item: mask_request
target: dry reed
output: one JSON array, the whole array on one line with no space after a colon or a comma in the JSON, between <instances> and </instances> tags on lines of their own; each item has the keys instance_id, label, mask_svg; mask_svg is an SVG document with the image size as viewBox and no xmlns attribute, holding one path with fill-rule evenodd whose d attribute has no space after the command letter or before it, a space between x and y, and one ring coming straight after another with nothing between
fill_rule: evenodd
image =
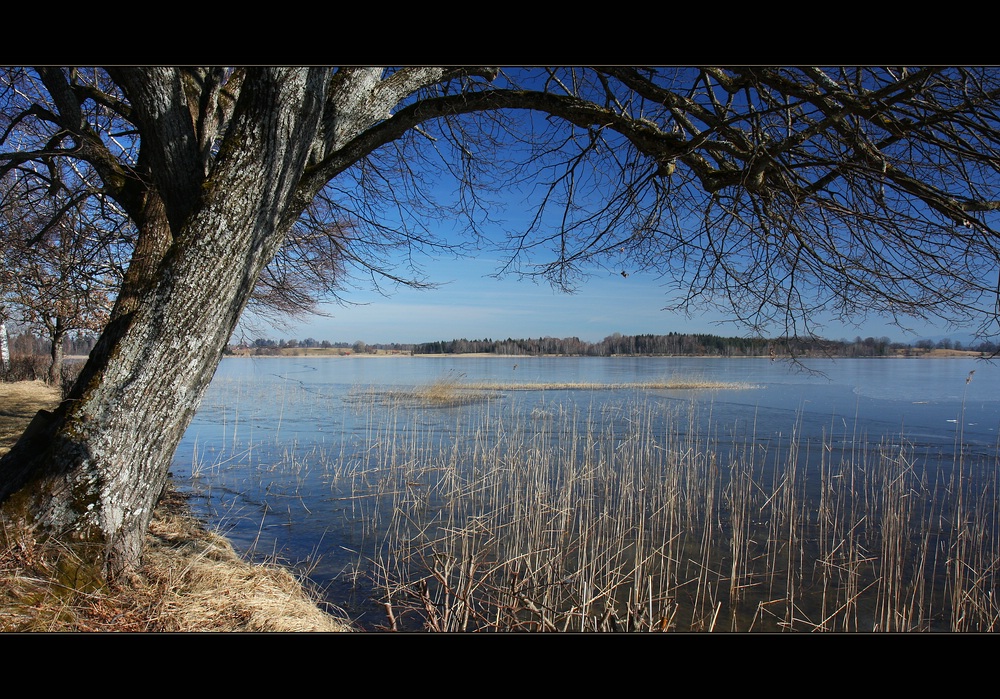
<instances>
[{"instance_id":1,"label":"dry reed","mask_svg":"<svg viewBox=\"0 0 1000 699\"><path fill-rule=\"evenodd\" d=\"M696 414L677 414L651 400L589 410L554 406L525 414L489 401L459 409L447 440L423 430L399 411L371 406L367 452L326 468L351 475L371 546L367 570L386 615L386 627L401 630L464 631L994 631L1000 614L994 587L998 548L995 464L956 463L948 477L901 439L871 443L863 434L829 435L816 445L799 436L798 427L776 444L761 443L751 434L723 454L717 434L700 434Z\"/></svg>"}]
</instances>

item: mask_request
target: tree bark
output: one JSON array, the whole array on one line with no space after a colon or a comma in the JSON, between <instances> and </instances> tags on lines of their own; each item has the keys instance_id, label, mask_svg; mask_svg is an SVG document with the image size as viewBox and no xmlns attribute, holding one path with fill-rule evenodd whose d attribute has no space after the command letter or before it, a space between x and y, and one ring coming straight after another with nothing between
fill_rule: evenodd
<instances>
[{"instance_id":1,"label":"tree bark","mask_svg":"<svg viewBox=\"0 0 1000 699\"><path fill-rule=\"evenodd\" d=\"M54 413L40 413L15 447L0 462L0 497L4 515L33 525L44 535L54 535L79 551L79 559L100 579L117 577L134 569L141 561L142 543L154 506L163 490L172 456L202 398L263 266L272 258L295 214L288 211L322 112L325 75L324 71L263 70L245 87L223 146L180 228L171 228L169 247L152 252L153 269L132 283L69 396ZM165 241L166 231L147 230L152 240ZM145 221L146 226L168 225L164 216Z\"/></svg>"},{"instance_id":2,"label":"tree bark","mask_svg":"<svg viewBox=\"0 0 1000 699\"><path fill-rule=\"evenodd\" d=\"M62 369L64 357L63 342L65 334L64 324L62 318L56 318L50 336L51 344L50 355L51 361L48 372L48 383L53 386L59 387L61 385Z\"/></svg>"}]
</instances>

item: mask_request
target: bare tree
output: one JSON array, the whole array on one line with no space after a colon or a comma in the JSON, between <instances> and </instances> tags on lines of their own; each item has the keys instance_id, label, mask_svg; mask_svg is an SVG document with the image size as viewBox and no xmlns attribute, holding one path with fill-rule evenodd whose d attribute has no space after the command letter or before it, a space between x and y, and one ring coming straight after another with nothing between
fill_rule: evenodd
<instances>
[{"instance_id":1,"label":"bare tree","mask_svg":"<svg viewBox=\"0 0 1000 699\"><path fill-rule=\"evenodd\" d=\"M25 327L41 329L50 344L51 360L48 371L48 383L61 385L64 338L77 331L100 332L106 323L120 279L117 247L123 236L87 220L85 212L72 207L46 212L43 216L19 206L2 210L4 239L0 243L0 253L9 272L0 279L0 292L8 315Z\"/></svg>"},{"instance_id":2,"label":"bare tree","mask_svg":"<svg viewBox=\"0 0 1000 699\"><path fill-rule=\"evenodd\" d=\"M161 491L171 459L261 274L294 229L310 217L343 221L350 234L328 237L336 264L396 282L423 281L419 251L449 249L457 216L463 214L467 245L482 247L496 226L506 226L504 273L543 275L560 287L572 287L603 266L628 265L658 271L681 292L680 309L718 304L755 332L781 327L790 334L809 333L820 312L856 319L875 312L899 323L927 315L977 325L983 335L997 333L997 170L999 71L991 68L595 68L508 70L481 67L325 68L158 68L65 69L5 70L0 91L0 172L25 181L41 196L60 186L115 203L136 228L135 248L108 324L70 396L53 415L42 414L0 465L0 497L5 517L20 517L78 548L98 575L120 575L137 565L150 512ZM504 224L502 204L517 194L534 217ZM64 184L55 161L73 163L78 181ZM395 273L387 264L401 257L418 268Z\"/></svg>"}]
</instances>

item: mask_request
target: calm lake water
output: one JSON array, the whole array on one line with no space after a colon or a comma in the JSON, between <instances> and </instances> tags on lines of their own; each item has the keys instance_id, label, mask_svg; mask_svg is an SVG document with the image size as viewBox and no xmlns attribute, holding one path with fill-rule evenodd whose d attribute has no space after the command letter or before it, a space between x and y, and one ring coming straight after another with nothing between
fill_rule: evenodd
<instances>
[{"instance_id":1,"label":"calm lake water","mask_svg":"<svg viewBox=\"0 0 1000 699\"><path fill-rule=\"evenodd\" d=\"M803 367L764 359L508 357L227 358L222 361L200 409L177 451L172 471L178 486L192 493L196 513L226 534L238 549L259 558L274 557L308 574L330 601L370 628L382 615L365 580L380 532L368 527L374 505L356 491L360 478L371 493L371 482L345 466L364 462L370 470L372 445L399 437L408 443L447 449L483 424L484 410L530 431L546 415L573 413L591 419L630 420L627 406L648 405L679 434L694 431L708 439L724 460L727 451L758 443L762 450L792 442L821 445L830 453L874 444L909 442L919 457L947 469L960 449L965 458L995 463L1000 429L1000 366L972 359L864 359L808 360ZM616 384L680 380L724 382L738 388L667 390L498 390L487 400L468 405L435 408L422 405L399 406L389 417L382 397L440 380L507 384L554 383ZM564 436L555 435L547 446L558 449Z\"/></svg>"}]
</instances>

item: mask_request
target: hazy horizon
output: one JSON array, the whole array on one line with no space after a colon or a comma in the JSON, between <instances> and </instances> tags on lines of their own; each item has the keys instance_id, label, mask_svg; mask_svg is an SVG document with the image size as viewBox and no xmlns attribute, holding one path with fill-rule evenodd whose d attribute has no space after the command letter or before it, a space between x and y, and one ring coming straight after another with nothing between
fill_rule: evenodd
<instances>
[{"instance_id":1,"label":"hazy horizon","mask_svg":"<svg viewBox=\"0 0 1000 699\"><path fill-rule=\"evenodd\" d=\"M366 289L346 290L342 295L351 305L324 304L320 310L329 315L314 315L276 324L247 317L234 335L234 340L263 338L303 340L310 337L320 341L378 344L413 344L456 339L574 337L593 344L617 332L624 335L703 333L729 337L747 337L752 334L744 327L726 320L721 313L703 313L690 317L661 310L671 301L661 279L625 270L604 272L581 284L573 295L558 291L547 284L509 278L497 279L487 276L495 270L495 261L480 259L435 261L430 278L441 286L423 291L403 287L386 296ZM872 337L911 344L923 339L949 338L966 343L974 337L974 331L914 322L909 333L883 319L871 318L859 325L832 322L816 323L812 329L817 335L832 340ZM768 338L785 335L782 327L761 334Z\"/></svg>"}]
</instances>

